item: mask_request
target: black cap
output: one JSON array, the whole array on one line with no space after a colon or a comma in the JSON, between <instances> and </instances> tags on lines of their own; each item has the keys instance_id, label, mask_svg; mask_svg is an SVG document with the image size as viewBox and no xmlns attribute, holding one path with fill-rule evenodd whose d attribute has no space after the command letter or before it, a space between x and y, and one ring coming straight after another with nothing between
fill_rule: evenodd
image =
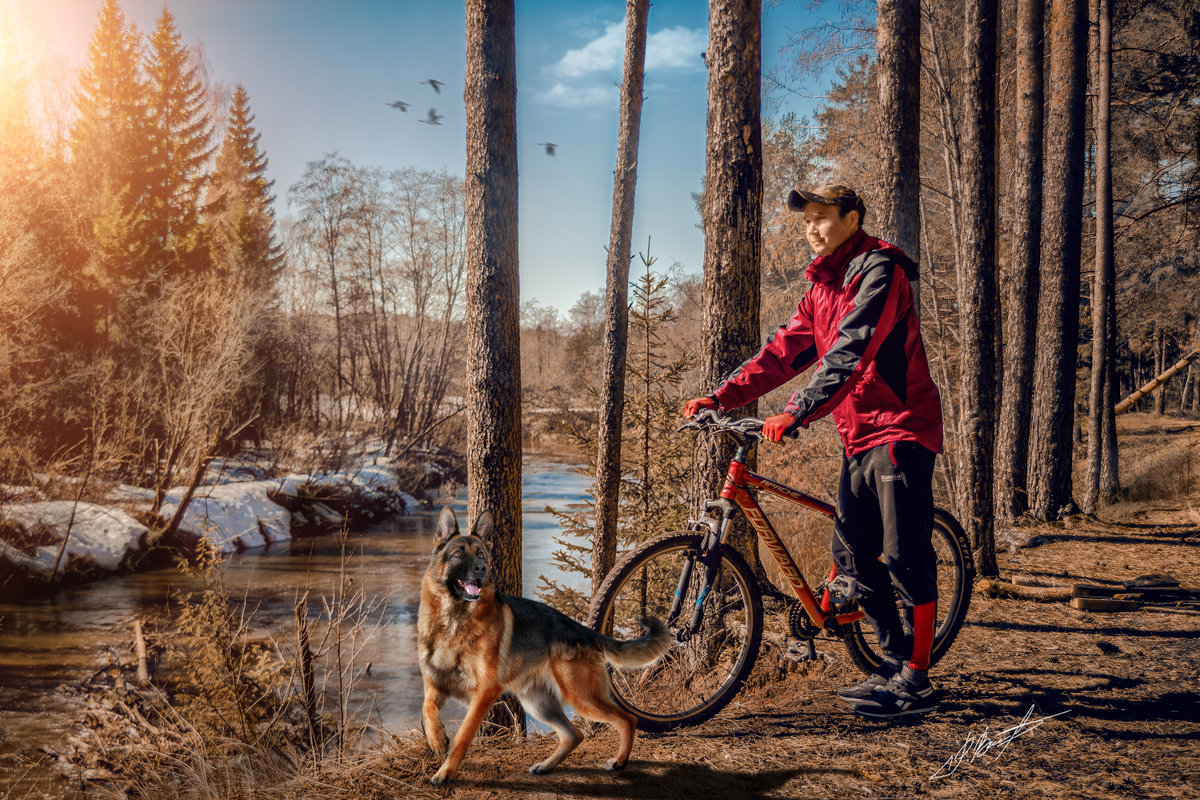
<instances>
[{"instance_id":1,"label":"black cap","mask_svg":"<svg viewBox=\"0 0 1200 800\"><path fill-rule=\"evenodd\" d=\"M790 210L800 211L810 202L838 207L840 214L844 215L850 211L858 211L860 226L865 215L866 211L864 203L854 190L843 185L827 184L811 190L795 189L789 192L787 199L787 204Z\"/></svg>"}]
</instances>

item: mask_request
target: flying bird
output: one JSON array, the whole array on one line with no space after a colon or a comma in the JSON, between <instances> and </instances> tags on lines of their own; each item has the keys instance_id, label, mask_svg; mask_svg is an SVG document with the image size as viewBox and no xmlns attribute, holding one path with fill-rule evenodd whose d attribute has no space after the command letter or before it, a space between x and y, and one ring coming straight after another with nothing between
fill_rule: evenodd
<instances>
[{"instance_id":1,"label":"flying bird","mask_svg":"<svg viewBox=\"0 0 1200 800\"><path fill-rule=\"evenodd\" d=\"M423 85L429 85L436 93L440 94L440 87L445 83L434 79L429 79L420 83Z\"/></svg>"},{"instance_id":2,"label":"flying bird","mask_svg":"<svg viewBox=\"0 0 1200 800\"><path fill-rule=\"evenodd\" d=\"M550 142L543 142L538 145L544 147L546 155L552 157L556 155L556 149L558 145L554 143Z\"/></svg>"},{"instance_id":3,"label":"flying bird","mask_svg":"<svg viewBox=\"0 0 1200 800\"><path fill-rule=\"evenodd\" d=\"M440 115L437 113L435 108L430 108L427 119L417 120L420 122L433 125L441 125L440 120L444 118L444 115Z\"/></svg>"},{"instance_id":4,"label":"flying bird","mask_svg":"<svg viewBox=\"0 0 1200 800\"><path fill-rule=\"evenodd\" d=\"M410 104L409 103L397 100L397 101L386 103L387 106L398 109L403 112L407 112Z\"/></svg>"}]
</instances>

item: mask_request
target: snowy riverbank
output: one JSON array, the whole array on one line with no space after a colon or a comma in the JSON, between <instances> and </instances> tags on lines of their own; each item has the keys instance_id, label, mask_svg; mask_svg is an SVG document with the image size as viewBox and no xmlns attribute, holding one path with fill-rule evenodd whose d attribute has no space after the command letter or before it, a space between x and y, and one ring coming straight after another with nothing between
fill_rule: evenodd
<instances>
[{"instance_id":1,"label":"snowy riverbank","mask_svg":"<svg viewBox=\"0 0 1200 800\"><path fill-rule=\"evenodd\" d=\"M390 460L374 454L349 468L333 472L295 473L269 478L242 464L225 462L212 465L203 484L197 487L175 525L170 526L187 494L186 486L170 490L156 515L152 509L153 492L135 487L118 485L106 494L103 502L37 499L37 490L25 490L25 500L0 505L0 592L31 585L74 584L157 564L168 555L190 555L205 541L217 552L228 553L265 547L273 543L399 513L419 503Z\"/></svg>"}]
</instances>

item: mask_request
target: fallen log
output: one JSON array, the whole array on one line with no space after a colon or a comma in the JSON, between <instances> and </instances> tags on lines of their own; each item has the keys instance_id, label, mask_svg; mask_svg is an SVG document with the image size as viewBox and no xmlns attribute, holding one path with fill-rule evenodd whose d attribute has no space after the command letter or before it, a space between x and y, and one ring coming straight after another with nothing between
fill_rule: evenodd
<instances>
[{"instance_id":1,"label":"fallen log","mask_svg":"<svg viewBox=\"0 0 1200 800\"><path fill-rule=\"evenodd\" d=\"M1037 602L1060 602L1070 600L1072 593L1072 588L1067 586L1024 586L1006 582L984 579L977 582L976 591L989 597L1029 600Z\"/></svg>"},{"instance_id":2,"label":"fallen log","mask_svg":"<svg viewBox=\"0 0 1200 800\"><path fill-rule=\"evenodd\" d=\"M1026 587L1041 587L1070 588L1070 584L1065 584L1060 581L1029 575L1017 574L1012 576L1011 580L1014 585Z\"/></svg>"},{"instance_id":3,"label":"fallen log","mask_svg":"<svg viewBox=\"0 0 1200 800\"><path fill-rule=\"evenodd\" d=\"M1172 366L1118 403L1114 406L1114 413L1119 414L1129 410L1138 401L1180 372L1200 356L1200 346L1190 352Z\"/></svg>"},{"instance_id":4,"label":"fallen log","mask_svg":"<svg viewBox=\"0 0 1200 800\"><path fill-rule=\"evenodd\" d=\"M1070 603L1071 607L1082 610L1109 611L1131 611L1141 609L1141 603L1136 600L1108 598L1109 597L1076 596L1071 598Z\"/></svg>"}]
</instances>

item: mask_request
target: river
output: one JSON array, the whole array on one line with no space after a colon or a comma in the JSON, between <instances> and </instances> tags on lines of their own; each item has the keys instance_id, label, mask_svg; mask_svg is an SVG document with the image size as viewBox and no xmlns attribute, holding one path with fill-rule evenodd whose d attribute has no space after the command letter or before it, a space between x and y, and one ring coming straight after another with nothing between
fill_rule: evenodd
<instances>
[{"instance_id":1,"label":"river","mask_svg":"<svg viewBox=\"0 0 1200 800\"><path fill-rule=\"evenodd\" d=\"M58 749L75 711L58 690L61 685L75 684L109 663L109 647L130 659L133 619L163 618L170 595L198 589L198 580L170 568L104 580L18 603L0 604L0 800L42 795L72 797L63 782L50 779L45 768L17 757L18 751L41 747ZM417 510L351 533L346 540L348 571L367 598L383 604L379 623L359 659L372 665L357 699L371 705L371 721L397 735L419 727L422 684L416 659L415 632L421 577L430 557L439 509ZM307 590L312 598L333 595L344 560L337 536L296 540L279 547L233 555L224 566L224 579L231 596L242 597L255 612L256 627L293 631L295 600ZM554 517L543 509L578 510L589 500L589 482L568 461L527 457L523 471L523 595L532 597L540 575L551 573L550 560L560 529ZM465 527L465 491L451 505Z\"/></svg>"}]
</instances>

